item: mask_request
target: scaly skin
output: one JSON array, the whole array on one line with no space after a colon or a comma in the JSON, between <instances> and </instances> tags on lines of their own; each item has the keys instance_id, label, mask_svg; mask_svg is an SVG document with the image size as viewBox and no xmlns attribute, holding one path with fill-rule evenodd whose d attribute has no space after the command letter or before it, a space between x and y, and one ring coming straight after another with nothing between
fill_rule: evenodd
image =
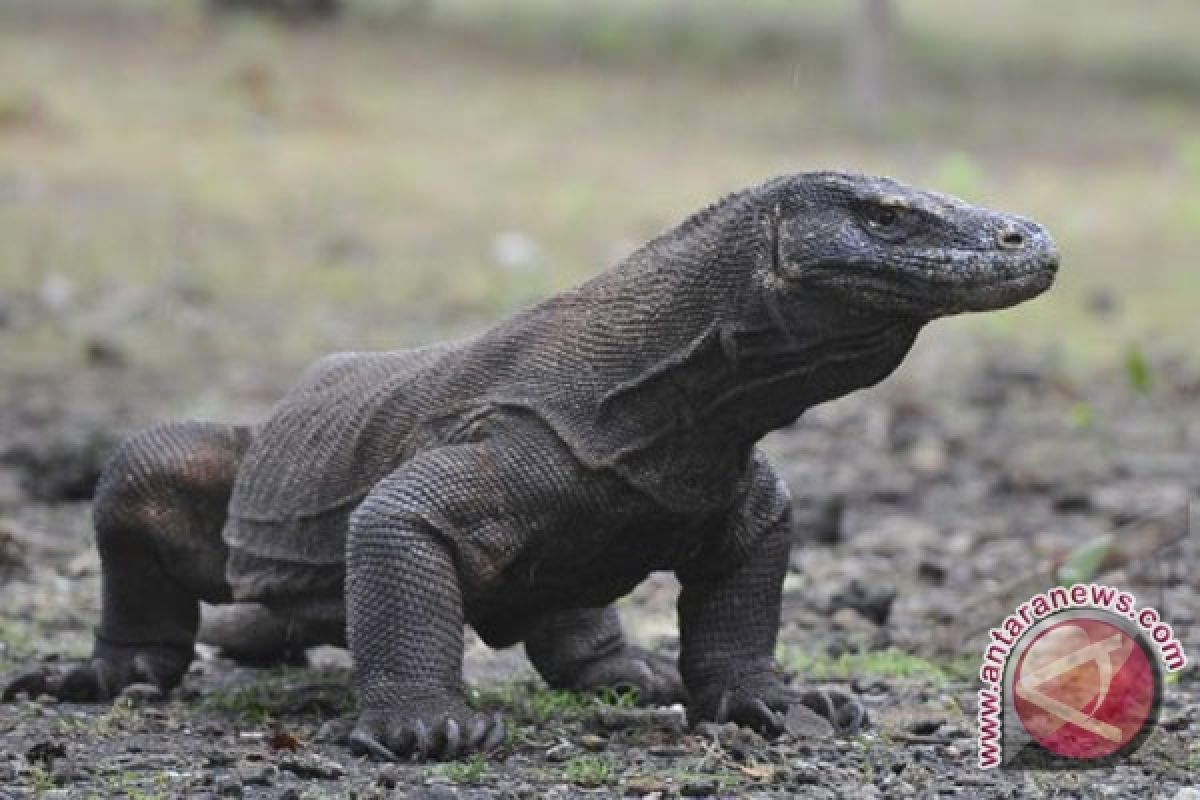
<instances>
[{"instance_id":1,"label":"scaly skin","mask_svg":"<svg viewBox=\"0 0 1200 800\"><path fill-rule=\"evenodd\" d=\"M900 363L923 325L942 315L1007 307L1049 288L1059 260L1051 238L1035 223L879 178L833 173L785 176L727 197L641 248L612 270L519 314L474 339L405 352L338 355L315 364L263 425L250 429L189 423L153 429L123 446L105 472L94 503L104 576L104 610L92 661L64 672L32 672L9 685L6 697L25 689L77 700L107 698L135 680L169 688L178 683L191 657L200 601L235 604L208 636L257 659L321 642L350 643L362 712L350 745L376 758L449 757L490 749L503 739L503 720L470 709L461 681L464 623L496 647L521 643L548 684L567 688L632 687L651 703L688 698L690 720L735 721L775 735L791 705L805 705L846 731L863 723L862 707L850 696L792 687L773 660L791 522L788 492L754 444L814 405L880 381ZM626 643L610 605L654 570L673 569L680 579L680 667Z\"/></svg>"}]
</instances>

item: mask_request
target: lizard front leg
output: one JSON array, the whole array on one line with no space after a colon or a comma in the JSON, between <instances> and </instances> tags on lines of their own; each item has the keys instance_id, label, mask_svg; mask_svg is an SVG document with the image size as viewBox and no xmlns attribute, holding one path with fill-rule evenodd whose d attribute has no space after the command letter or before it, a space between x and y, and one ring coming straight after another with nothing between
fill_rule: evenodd
<instances>
[{"instance_id":1,"label":"lizard front leg","mask_svg":"<svg viewBox=\"0 0 1200 800\"><path fill-rule=\"evenodd\" d=\"M529 435L445 447L419 455L376 486L351 517L347 553L347 608L348 642L354 658L361 714L350 741L353 750L387 761L413 756L451 759L470 751L490 751L504 739L504 724L498 715L477 713L468 707L462 679L463 627L471 600L494 581L565 502L557 491L562 482L558 454Z\"/></svg>"},{"instance_id":2,"label":"lizard front leg","mask_svg":"<svg viewBox=\"0 0 1200 800\"><path fill-rule=\"evenodd\" d=\"M856 699L846 694L817 690L804 690L791 686L773 656L781 614L782 587L791 543L791 516L788 492L761 457L755 462L748 496L734 514L717 553L707 552L701 563L678 571L683 587L678 602L681 634L681 673L691 697L689 720L693 723L706 720L745 724L773 737L783 731L785 714L791 705L804 705L828 719L838 731L856 730L864 722L864 711ZM719 563L728 559L741 564L733 572L722 572Z\"/></svg>"}]
</instances>

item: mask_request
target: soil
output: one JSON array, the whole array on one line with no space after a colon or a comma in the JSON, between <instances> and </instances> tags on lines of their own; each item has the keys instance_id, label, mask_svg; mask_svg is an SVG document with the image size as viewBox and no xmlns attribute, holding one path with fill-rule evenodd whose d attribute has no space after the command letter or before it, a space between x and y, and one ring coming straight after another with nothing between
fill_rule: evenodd
<instances>
[{"instance_id":1,"label":"soil","mask_svg":"<svg viewBox=\"0 0 1200 800\"><path fill-rule=\"evenodd\" d=\"M380 764L353 757L338 741L354 708L347 653L328 647L308 652L306 664L255 669L235 664L204 646L184 684L163 702L136 686L114 705L71 705L36 697L0 707L0 798L53 797L441 798L696 797L1200 797L1200 550L1187 515L1200 493L1200 371L1161 355L1081 378L1049 356L945 339L924 343L904 370L882 386L821 407L765 443L796 494L797 542L786 587L780 658L809 681L855 689L869 709L870 725L862 734L839 738L807 737L802 727L773 742L735 726L685 727L681 709L632 709L623 698L585 698L544 691L518 652L494 653L472 640L466 670L478 704L503 709L516 724L506 746L488 758L443 764ZM98 610L99 562L90 543L88 497L103 456L122 433L168 415L196 390L217 385L245 418L260 414L288 377L281 371L221 381L215 365L201 378L142 374L119 359L102 359L77 371L11 381L0 409L0 675L86 654ZM1157 607L1187 649L1191 664L1166 684L1159 725L1139 751L1113 765L1091 770L982 770L976 765L976 675L987 629L1049 583L1063 566L1137 594L1139 604ZM620 606L634 639L669 651L676 646L673 578L657 574ZM1108 535L1099 566L1082 564L1079 547Z\"/></svg>"}]
</instances>

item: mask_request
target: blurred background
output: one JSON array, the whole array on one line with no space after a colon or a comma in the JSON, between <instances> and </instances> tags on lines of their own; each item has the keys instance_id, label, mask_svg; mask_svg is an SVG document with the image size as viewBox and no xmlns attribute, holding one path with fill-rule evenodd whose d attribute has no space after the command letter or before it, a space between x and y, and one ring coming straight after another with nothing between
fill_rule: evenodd
<instances>
[{"instance_id":1,"label":"blurred background","mask_svg":"<svg viewBox=\"0 0 1200 800\"><path fill-rule=\"evenodd\" d=\"M396 347L471 331L613 263L634 246L724 193L783 172L830 167L887 174L1039 219L1056 234L1064 257L1060 283L1048 296L1013 311L939 324L938 335L1017 339L1085 369L1161 348L1184 352L1200 333L1200 46L1200 5L1189 0L944 3L933 0L762 0L735 4L713 0L340 0L3 0L0 17L0 380L66 373L89 364L178 377L177 411L205 413L241 371L291 376L298 365L330 350Z\"/></svg>"}]
</instances>

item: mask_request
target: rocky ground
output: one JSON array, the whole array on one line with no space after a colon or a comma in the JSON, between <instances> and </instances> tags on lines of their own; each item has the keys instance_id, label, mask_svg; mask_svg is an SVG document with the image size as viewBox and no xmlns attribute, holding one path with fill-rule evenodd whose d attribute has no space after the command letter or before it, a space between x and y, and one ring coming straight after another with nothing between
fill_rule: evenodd
<instances>
[{"instance_id":1,"label":"rocky ground","mask_svg":"<svg viewBox=\"0 0 1200 800\"><path fill-rule=\"evenodd\" d=\"M801 730L772 742L730 725L685 729L681 709L635 709L622 697L588 698L544 690L518 655L471 644L467 671L479 705L503 709L516 724L506 745L491 757L436 765L381 765L354 758L336 740L355 704L347 689L348 655L328 647L309 652L307 664L254 671L204 649L182 687L162 703L135 691L111 706L74 706L36 697L0 707L0 798L65 797L693 797L1200 797L1200 551L1187 512L1200 495L1200 374L1181 361L1132 354L1123 366L1082 379L1053 360L998 347L922 347L911 365L886 385L813 411L800 425L771 437L767 445L795 492L799 523L780 641L780 660L807 680L854 688L869 708L871 726L851 738L807 738ZM976 672L985 631L1064 568L1099 576L1160 610L1188 649L1192 664L1167 685L1160 727L1137 754L1103 770L1055 772L981 771L975 763ZM12 381L0 406L0 676L86 652L98 608L98 562L90 544L87 499L101 459L119 433L158 416L206 379L140 375L99 353L88 370ZM673 581L657 575L621 606L637 639L668 650L674 647ZM226 377L227 393L246 416L260 412L285 376ZM1080 546L1098 541L1099 565L1080 558Z\"/></svg>"}]
</instances>

